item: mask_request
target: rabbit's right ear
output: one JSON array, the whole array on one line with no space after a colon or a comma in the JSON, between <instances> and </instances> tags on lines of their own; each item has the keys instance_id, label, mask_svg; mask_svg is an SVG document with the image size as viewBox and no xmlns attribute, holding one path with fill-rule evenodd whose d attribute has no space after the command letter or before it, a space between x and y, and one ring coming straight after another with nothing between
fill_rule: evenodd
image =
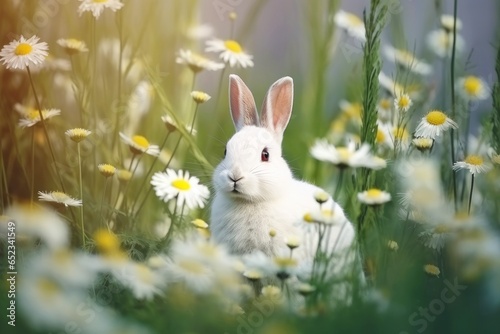
<instances>
[{"instance_id":1,"label":"rabbit's right ear","mask_svg":"<svg viewBox=\"0 0 500 334\"><path fill-rule=\"evenodd\" d=\"M232 74L229 77L229 90L230 110L233 122L237 132L246 125L252 125L259 126L259 120L254 98L251 92L239 76Z\"/></svg>"}]
</instances>

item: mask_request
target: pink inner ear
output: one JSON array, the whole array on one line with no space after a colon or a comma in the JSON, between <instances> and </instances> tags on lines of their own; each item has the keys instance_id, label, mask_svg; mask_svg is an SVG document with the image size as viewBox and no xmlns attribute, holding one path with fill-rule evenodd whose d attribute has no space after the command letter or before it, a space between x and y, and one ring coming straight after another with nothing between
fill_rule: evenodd
<instances>
[{"instance_id":1,"label":"pink inner ear","mask_svg":"<svg viewBox=\"0 0 500 334\"><path fill-rule=\"evenodd\" d=\"M275 100L275 104L273 107L273 124L276 131L283 131L288 123L291 114L293 94L292 85L287 84L280 87L276 94Z\"/></svg>"},{"instance_id":2,"label":"pink inner ear","mask_svg":"<svg viewBox=\"0 0 500 334\"><path fill-rule=\"evenodd\" d=\"M263 125L270 130L275 133L276 136L281 137L283 132L287 125L291 115L293 100L293 83L292 79L288 77L281 78L273 84L269 90L263 103L262 118Z\"/></svg>"},{"instance_id":3,"label":"pink inner ear","mask_svg":"<svg viewBox=\"0 0 500 334\"><path fill-rule=\"evenodd\" d=\"M237 130L241 129L244 125L258 125L259 122L254 99L251 92L241 79L236 75L230 75L230 85L229 89L230 109L233 122Z\"/></svg>"}]
</instances>

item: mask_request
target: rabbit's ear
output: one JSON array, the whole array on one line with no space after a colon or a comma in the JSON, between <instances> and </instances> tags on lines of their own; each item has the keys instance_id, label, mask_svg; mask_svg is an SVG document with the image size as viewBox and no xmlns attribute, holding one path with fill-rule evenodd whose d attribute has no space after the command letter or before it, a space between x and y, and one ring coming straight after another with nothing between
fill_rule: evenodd
<instances>
[{"instance_id":1,"label":"rabbit's ear","mask_svg":"<svg viewBox=\"0 0 500 334\"><path fill-rule=\"evenodd\" d=\"M251 92L239 76L232 74L229 77L230 84L229 85L229 90L230 110L233 122L237 132L246 125L252 125L259 126L259 121L254 98Z\"/></svg>"},{"instance_id":2,"label":"rabbit's ear","mask_svg":"<svg viewBox=\"0 0 500 334\"><path fill-rule=\"evenodd\" d=\"M262 112L262 126L266 128L273 133L274 136L278 143L281 143L283 137L283 133L289 121L291 115L293 102L293 79L287 76L276 81L269 89L263 103Z\"/></svg>"}]
</instances>

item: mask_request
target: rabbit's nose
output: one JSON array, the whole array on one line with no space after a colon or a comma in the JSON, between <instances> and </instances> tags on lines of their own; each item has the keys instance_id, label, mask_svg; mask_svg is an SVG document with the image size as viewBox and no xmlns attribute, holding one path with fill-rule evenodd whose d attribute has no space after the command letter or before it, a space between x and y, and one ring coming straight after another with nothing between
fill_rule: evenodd
<instances>
[{"instance_id":1,"label":"rabbit's nose","mask_svg":"<svg viewBox=\"0 0 500 334\"><path fill-rule=\"evenodd\" d=\"M238 177L233 176L235 175L228 175L228 177L231 181L235 183L244 178L242 177L244 176Z\"/></svg>"}]
</instances>

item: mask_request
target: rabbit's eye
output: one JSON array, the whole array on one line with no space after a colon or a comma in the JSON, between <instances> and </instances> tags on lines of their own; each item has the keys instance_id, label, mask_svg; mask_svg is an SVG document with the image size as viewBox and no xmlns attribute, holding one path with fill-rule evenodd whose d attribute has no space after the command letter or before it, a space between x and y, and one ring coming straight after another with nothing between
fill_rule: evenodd
<instances>
[{"instance_id":1,"label":"rabbit's eye","mask_svg":"<svg viewBox=\"0 0 500 334\"><path fill-rule=\"evenodd\" d=\"M269 153L267 148L264 148L261 153L261 161L262 161L266 162L269 161Z\"/></svg>"},{"instance_id":2,"label":"rabbit's eye","mask_svg":"<svg viewBox=\"0 0 500 334\"><path fill-rule=\"evenodd\" d=\"M224 153L224 157L226 157L227 152L227 148L225 148Z\"/></svg>"}]
</instances>

